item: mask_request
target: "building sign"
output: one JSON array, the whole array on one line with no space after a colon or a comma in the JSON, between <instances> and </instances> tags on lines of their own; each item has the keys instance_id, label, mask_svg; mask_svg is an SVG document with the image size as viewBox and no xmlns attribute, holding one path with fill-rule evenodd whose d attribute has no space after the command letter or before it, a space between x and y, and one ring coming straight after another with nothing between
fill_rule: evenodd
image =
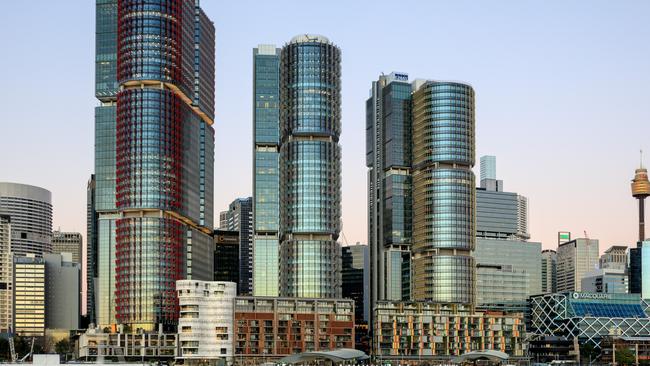
<instances>
[{"instance_id":1,"label":"building sign","mask_svg":"<svg viewBox=\"0 0 650 366\"><path fill-rule=\"evenodd\" d=\"M578 299L588 299L603 300L607 300L611 299L611 294L603 293L595 293L577 292L573 292L572 294L572 298L577 300Z\"/></svg>"},{"instance_id":2,"label":"building sign","mask_svg":"<svg viewBox=\"0 0 650 366\"><path fill-rule=\"evenodd\" d=\"M569 232L558 232L558 244L561 244L566 242L571 241L571 233Z\"/></svg>"}]
</instances>

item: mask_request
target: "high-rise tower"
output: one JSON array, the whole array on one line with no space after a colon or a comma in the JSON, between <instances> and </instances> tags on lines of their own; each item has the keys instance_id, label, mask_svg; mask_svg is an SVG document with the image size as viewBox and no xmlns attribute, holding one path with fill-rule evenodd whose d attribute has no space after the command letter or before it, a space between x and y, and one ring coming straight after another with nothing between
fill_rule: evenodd
<instances>
[{"instance_id":1,"label":"high-rise tower","mask_svg":"<svg viewBox=\"0 0 650 366\"><path fill-rule=\"evenodd\" d=\"M254 150L253 155L253 251L253 296L277 296L279 289L279 243L278 239L279 223L279 124L280 96L279 86L280 80L280 49L272 45L259 45L253 52L253 66L254 70L253 85L254 92L253 111Z\"/></svg>"},{"instance_id":2,"label":"high-rise tower","mask_svg":"<svg viewBox=\"0 0 650 366\"><path fill-rule=\"evenodd\" d=\"M473 305L475 295L475 264L472 255L475 244L475 178L472 169L475 162L475 124L474 91L471 86L454 82L416 81L414 85L413 102L413 294L414 300Z\"/></svg>"},{"instance_id":3,"label":"high-rise tower","mask_svg":"<svg viewBox=\"0 0 650 366\"><path fill-rule=\"evenodd\" d=\"M88 317L90 322L102 328L107 327L116 322L115 315L115 221L118 216L115 200L116 103L119 86L117 82L117 26L118 0L96 0L95 95L100 104L95 107L95 128L94 175L88 185L87 198L87 219L90 229L87 238L87 265Z\"/></svg>"},{"instance_id":4,"label":"high-rise tower","mask_svg":"<svg viewBox=\"0 0 650 366\"><path fill-rule=\"evenodd\" d=\"M632 196L638 200L639 213L638 226L639 226L637 248L630 248L629 293L639 293L644 298L650 298L650 263L643 258L650 258L650 241L646 240L645 234L644 203L646 197L650 196L650 183L648 176L647 169L643 167L642 159L639 168L635 170L635 176L631 184Z\"/></svg>"},{"instance_id":5,"label":"high-rise tower","mask_svg":"<svg viewBox=\"0 0 650 366\"><path fill-rule=\"evenodd\" d=\"M301 35L295 37L283 47L281 53L280 76L280 244L280 296L325 298L341 296L341 249L337 241L341 227L340 218L341 179L340 174L341 151L339 146L340 124L340 71L341 53L338 47L321 35Z\"/></svg>"},{"instance_id":6,"label":"high-rise tower","mask_svg":"<svg viewBox=\"0 0 650 366\"><path fill-rule=\"evenodd\" d=\"M410 300L411 294L412 195L412 179L411 175L412 157L412 149L411 86L406 73L394 72L388 75L381 75L378 80L373 82L370 97L366 102L366 165L368 169L368 230L370 261L370 300L372 305L378 300Z\"/></svg>"},{"instance_id":7,"label":"high-rise tower","mask_svg":"<svg viewBox=\"0 0 650 366\"><path fill-rule=\"evenodd\" d=\"M214 133L212 126L214 114L214 26L195 0L119 0L117 4L117 80L120 86L116 96L116 188L115 198L118 215L115 233L115 296L117 321L149 331L161 323L164 327L173 327L177 323L178 309L175 282L181 279L212 280L213 175Z\"/></svg>"},{"instance_id":8,"label":"high-rise tower","mask_svg":"<svg viewBox=\"0 0 650 366\"><path fill-rule=\"evenodd\" d=\"M648 178L648 174L647 169L643 167L642 162L639 168L635 170L635 176L631 184L632 196L638 200L639 214L639 235L638 242L645 240L644 206L644 202L646 197L650 196L650 182Z\"/></svg>"}]
</instances>

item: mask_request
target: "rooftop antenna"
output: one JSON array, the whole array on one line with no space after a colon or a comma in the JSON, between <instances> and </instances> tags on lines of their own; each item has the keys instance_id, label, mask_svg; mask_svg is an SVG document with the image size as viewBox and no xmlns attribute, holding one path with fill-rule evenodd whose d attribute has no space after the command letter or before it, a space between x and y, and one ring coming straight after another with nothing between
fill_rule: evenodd
<instances>
[{"instance_id":1,"label":"rooftop antenna","mask_svg":"<svg viewBox=\"0 0 650 366\"><path fill-rule=\"evenodd\" d=\"M644 150L640 149L640 167L642 170L643 166L643 151Z\"/></svg>"}]
</instances>

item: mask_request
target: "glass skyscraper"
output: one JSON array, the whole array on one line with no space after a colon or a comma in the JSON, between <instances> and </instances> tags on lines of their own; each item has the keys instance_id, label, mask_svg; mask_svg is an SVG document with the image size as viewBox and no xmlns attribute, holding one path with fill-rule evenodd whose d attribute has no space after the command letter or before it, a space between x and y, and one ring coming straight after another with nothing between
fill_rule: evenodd
<instances>
[{"instance_id":1,"label":"glass skyscraper","mask_svg":"<svg viewBox=\"0 0 650 366\"><path fill-rule=\"evenodd\" d=\"M341 248L337 241L341 227L340 216L341 183L340 170L341 151L339 144L341 125L340 97L341 51L324 36L302 35L295 37L282 48L280 66L280 159L280 296L329 298L341 296Z\"/></svg>"},{"instance_id":2,"label":"glass skyscraper","mask_svg":"<svg viewBox=\"0 0 650 366\"><path fill-rule=\"evenodd\" d=\"M475 200L474 175L471 169L474 164L474 92L470 86L458 83L416 80L410 84L407 73L395 72L382 76L372 84L371 96L366 103L366 164L368 168L368 217L371 272L371 304L383 300L405 300L430 301L441 303L474 304L475 280L475 263L472 256L475 244Z\"/></svg>"},{"instance_id":3,"label":"glass skyscraper","mask_svg":"<svg viewBox=\"0 0 650 366\"><path fill-rule=\"evenodd\" d=\"M102 104L95 110L95 171L94 204L96 215L96 238L89 238L89 243L96 243L97 248L89 248L89 253L96 253L97 281L87 280L95 288L96 322L101 328L117 322L149 330L161 323L164 327L175 326L178 315L178 304L175 292L175 281L186 278L212 280L212 266L213 176L214 132L211 125L214 117L214 26L195 1L96 0L96 96Z\"/></svg>"},{"instance_id":4,"label":"glass skyscraper","mask_svg":"<svg viewBox=\"0 0 650 366\"><path fill-rule=\"evenodd\" d=\"M472 255L475 245L475 179L472 170L475 160L475 125L474 92L472 86L454 82L425 81L421 83L414 83L413 104L413 294L414 300L447 303L474 304L475 293L475 263Z\"/></svg>"},{"instance_id":5,"label":"glass skyscraper","mask_svg":"<svg viewBox=\"0 0 650 366\"><path fill-rule=\"evenodd\" d=\"M368 168L368 214L369 242L371 266L371 300L373 304L378 300L409 300L411 295L410 290L412 227L412 179L411 175L412 153L411 85L408 81L408 75L403 73L392 73L382 76L372 84L371 96L366 103L366 164Z\"/></svg>"},{"instance_id":6,"label":"glass skyscraper","mask_svg":"<svg viewBox=\"0 0 650 366\"><path fill-rule=\"evenodd\" d=\"M278 239L279 221L279 127L280 93L279 89L280 77L280 50L273 45L259 45L253 52L254 77L253 82L254 93L253 124L254 137L253 168L253 190L254 194L253 207L254 216L253 259L253 296L278 296L279 290L279 243Z\"/></svg>"},{"instance_id":7,"label":"glass skyscraper","mask_svg":"<svg viewBox=\"0 0 650 366\"><path fill-rule=\"evenodd\" d=\"M88 230L87 243L87 263L88 319L101 327L106 327L116 323L114 294L115 290L115 220L118 214L115 204L115 159L116 103L119 86L117 82L117 15L118 11L117 0L96 0L96 20L95 95L101 104L95 108L95 146L94 173L88 188L88 221L92 230Z\"/></svg>"}]
</instances>

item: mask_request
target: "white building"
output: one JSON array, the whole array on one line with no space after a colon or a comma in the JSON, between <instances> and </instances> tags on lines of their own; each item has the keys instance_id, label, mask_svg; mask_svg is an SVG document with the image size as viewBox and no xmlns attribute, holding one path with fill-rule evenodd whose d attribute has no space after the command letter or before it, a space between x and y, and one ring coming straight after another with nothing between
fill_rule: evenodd
<instances>
[{"instance_id":1,"label":"white building","mask_svg":"<svg viewBox=\"0 0 650 366\"><path fill-rule=\"evenodd\" d=\"M201 281L190 280L179 280L176 284L180 308L179 322L178 326L180 349L177 359L183 360L184 364L215 364L220 360L224 360L226 364L232 364L234 359L233 345L234 341L234 299L236 295L237 284L233 282Z\"/></svg>"},{"instance_id":2,"label":"white building","mask_svg":"<svg viewBox=\"0 0 650 366\"><path fill-rule=\"evenodd\" d=\"M11 250L11 228L10 217L7 215L0 215L0 333L11 333L13 322L13 258Z\"/></svg>"}]
</instances>

